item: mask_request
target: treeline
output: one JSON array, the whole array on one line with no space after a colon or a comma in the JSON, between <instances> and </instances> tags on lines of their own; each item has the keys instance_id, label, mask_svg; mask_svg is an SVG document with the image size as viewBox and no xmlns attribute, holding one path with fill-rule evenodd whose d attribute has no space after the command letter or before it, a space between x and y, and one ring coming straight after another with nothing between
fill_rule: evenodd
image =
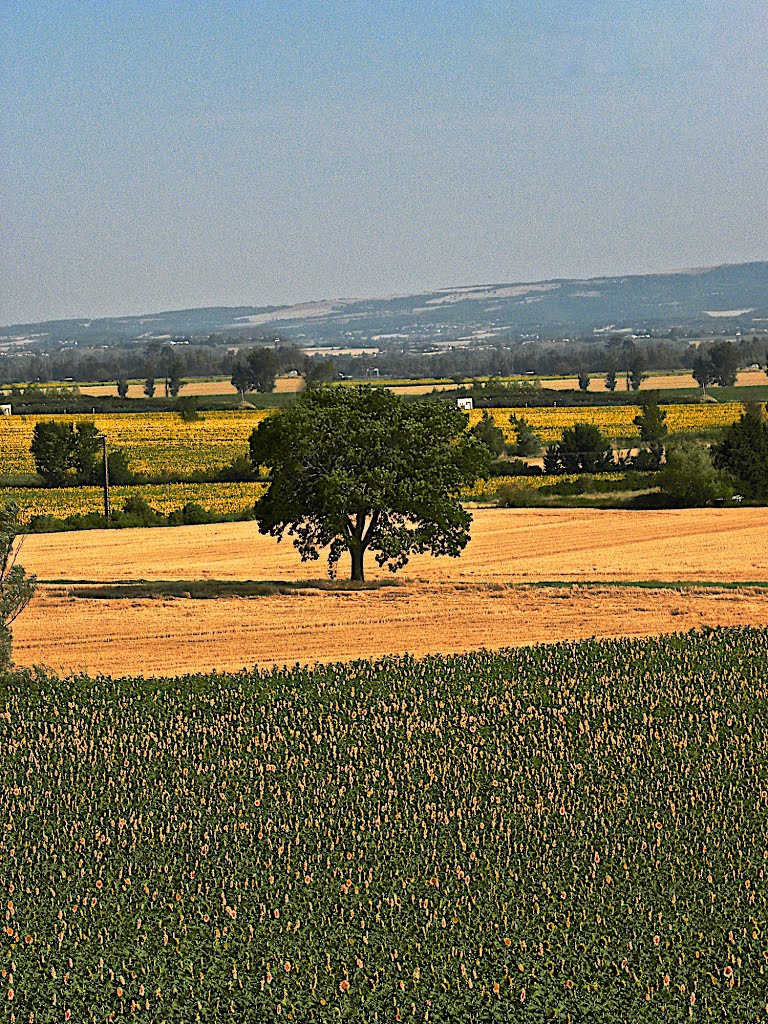
<instances>
[{"instance_id":1,"label":"treeline","mask_svg":"<svg viewBox=\"0 0 768 1024\"><path fill-rule=\"evenodd\" d=\"M706 361L709 353L730 345L734 366L768 365L768 335L754 335L729 342L714 338L695 344L686 339L668 338L631 339L619 334L600 341L590 337L562 340L510 339L503 342L458 344L437 352L424 345L407 348L385 347L378 353L334 355L332 361L320 354L308 357L300 346L281 336L246 336L233 345L231 339L188 339L87 349L47 346L0 355L0 382L12 383L64 381L105 383L141 379L155 380L161 392L163 383L193 377L232 376L242 365L242 352L273 348L275 373L294 371L306 375L363 379L375 376L400 379L457 378L520 375L553 376L612 373L620 377L651 371L689 370Z\"/></svg>"},{"instance_id":2,"label":"treeline","mask_svg":"<svg viewBox=\"0 0 768 1024\"><path fill-rule=\"evenodd\" d=\"M172 378L231 376L241 348L274 347L279 372L302 369L307 359L300 347L289 343L279 336L255 336L242 339L238 347L223 348L186 339L176 339L169 343L154 342L99 349L62 348L57 351L34 350L0 355L0 382L13 383L64 381L108 383L123 379L153 379L159 382Z\"/></svg>"},{"instance_id":3,"label":"treeline","mask_svg":"<svg viewBox=\"0 0 768 1024\"><path fill-rule=\"evenodd\" d=\"M754 335L731 342L714 339L695 345L686 340L630 339L616 335L604 341L577 339L573 341L514 341L504 344L474 343L464 347L455 347L438 352L382 350L378 355L345 355L333 357L338 371L353 377L368 377L375 368L382 378L437 378L522 375L551 376L577 376L582 373L616 373L620 376L648 370L690 370L703 353L718 345L731 344L738 366L758 365L764 368L768 362L768 335Z\"/></svg>"}]
</instances>

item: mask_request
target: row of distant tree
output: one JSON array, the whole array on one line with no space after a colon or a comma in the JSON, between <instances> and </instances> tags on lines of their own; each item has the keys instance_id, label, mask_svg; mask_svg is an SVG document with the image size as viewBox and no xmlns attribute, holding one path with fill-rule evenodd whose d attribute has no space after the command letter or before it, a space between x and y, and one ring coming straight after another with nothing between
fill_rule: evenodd
<instances>
[{"instance_id":1,"label":"row of distant tree","mask_svg":"<svg viewBox=\"0 0 768 1024\"><path fill-rule=\"evenodd\" d=\"M754 335L732 341L715 340L695 345L684 339L633 339L618 335L606 340L578 339L567 342L538 340L462 345L435 352L387 347L377 354L339 354L333 356L333 373L357 379L374 376L401 378L440 377L464 379L479 376L504 376L516 374L589 376L600 372L619 385L626 378L633 388L646 370L695 369L708 384L727 374L728 367L765 365L768 360L768 335ZM280 337L256 336L234 349L182 340L175 344L154 342L99 349L62 348L57 351L33 350L0 355L0 379L6 383L47 382L60 380L113 382L140 379L147 381L146 394L174 396L188 377L222 376L257 381L244 390L260 390L259 380L273 368L269 364L249 374L248 352L271 348L276 374L294 369L303 374L327 374L327 356L306 356L301 348Z\"/></svg>"}]
</instances>

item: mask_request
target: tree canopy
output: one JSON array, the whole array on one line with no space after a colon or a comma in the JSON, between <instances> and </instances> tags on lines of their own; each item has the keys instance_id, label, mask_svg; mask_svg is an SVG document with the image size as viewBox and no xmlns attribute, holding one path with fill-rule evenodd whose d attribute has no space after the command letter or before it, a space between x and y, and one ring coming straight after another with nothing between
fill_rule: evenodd
<instances>
[{"instance_id":1,"label":"tree canopy","mask_svg":"<svg viewBox=\"0 0 768 1024\"><path fill-rule=\"evenodd\" d=\"M738 481L740 489L749 497L764 498L768 495L768 423L759 404L748 408L738 421L727 429L720 444L713 450L713 463L719 468L727 471Z\"/></svg>"},{"instance_id":2,"label":"tree canopy","mask_svg":"<svg viewBox=\"0 0 768 1024\"><path fill-rule=\"evenodd\" d=\"M250 437L251 462L270 467L270 487L254 506L260 531L280 539L287 531L303 560L318 559L322 547L329 546L329 573L334 576L340 556L347 550L351 559L351 580L364 580L364 553L371 548L379 565L395 571L406 564L411 553L458 556L468 541L471 517L458 498L489 466L488 448L468 433L466 414L443 402L408 402L383 388L323 386L305 393L289 407L263 421Z\"/></svg>"},{"instance_id":3,"label":"tree canopy","mask_svg":"<svg viewBox=\"0 0 768 1024\"><path fill-rule=\"evenodd\" d=\"M612 448L597 426L587 423L576 423L572 428L564 428L561 441L549 447L545 455L545 471L552 473L595 473L609 471L614 465Z\"/></svg>"},{"instance_id":4,"label":"tree canopy","mask_svg":"<svg viewBox=\"0 0 768 1024\"><path fill-rule=\"evenodd\" d=\"M493 457L499 457L504 453L506 445L504 431L497 426L489 412L484 410L481 420L471 429L470 433L487 447Z\"/></svg>"},{"instance_id":5,"label":"tree canopy","mask_svg":"<svg viewBox=\"0 0 768 1024\"><path fill-rule=\"evenodd\" d=\"M233 364L231 381L244 399L245 392L254 391L267 394L273 390L277 373L279 368L279 361L273 348L262 347L239 352Z\"/></svg>"},{"instance_id":6,"label":"tree canopy","mask_svg":"<svg viewBox=\"0 0 768 1024\"><path fill-rule=\"evenodd\" d=\"M725 341L716 343L705 349L699 349L694 360L693 375L698 384L704 389L711 384L716 384L722 386L733 386L736 382L739 363L739 355L738 351L732 342Z\"/></svg>"},{"instance_id":7,"label":"tree canopy","mask_svg":"<svg viewBox=\"0 0 768 1024\"><path fill-rule=\"evenodd\" d=\"M658 481L661 491L676 504L683 506L703 506L719 499L729 498L733 492L726 474L716 468L706 447L691 441L679 441L668 448L666 462L659 474Z\"/></svg>"},{"instance_id":8,"label":"tree canopy","mask_svg":"<svg viewBox=\"0 0 768 1024\"><path fill-rule=\"evenodd\" d=\"M666 424L666 412L662 410L656 401L652 399L648 399L643 403L641 412L633 419L633 423L639 427L641 442L658 442L668 434L668 428Z\"/></svg>"}]
</instances>

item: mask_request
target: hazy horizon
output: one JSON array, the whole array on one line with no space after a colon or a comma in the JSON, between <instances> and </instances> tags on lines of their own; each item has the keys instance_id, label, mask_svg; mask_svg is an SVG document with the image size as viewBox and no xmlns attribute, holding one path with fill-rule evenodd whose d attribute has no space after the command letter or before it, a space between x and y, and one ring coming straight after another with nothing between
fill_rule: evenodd
<instances>
[{"instance_id":1,"label":"hazy horizon","mask_svg":"<svg viewBox=\"0 0 768 1024\"><path fill-rule=\"evenodd\" d=\"M556 278L529 280L470 282L439 287L435 289L373 295L323 296L282 304L266 302L258 304L246 302L231 304L213 303L196 306L177 307L165 309L146 309L128 310L121 313L93 315L85 313L33 321L16 321L0 324L3 328L70 320L97 321L103 319L140 318L163 315L169 313L181 313L187 310L205 309L268 308L296 308L302 306L321 305L327 302L385 301L402 297L446 291L460 291L479 288L542 284L560 280L569 280L586 283L609 279L619 279L640 276L657 276L701 273L727 266L745 266L768 261L746 260L739 263L730 263L700 267L680 267L669 270L653 271L629 274L615 273L586 278Z\"/></svg>"},{"instance_id":2,"label":"hazy horizon","mask_svg":"<svg viewBox=\"0 0 768 1024\"><path fill-rule=\"evenodd\" d=\"M105 317L214 306L267 306L353 297L370 298L484 284L642 274L756 261L767 255L768 99L762 83L768 16L757 0L738 0L726 9L710 0L663 4L658 0L629 0L618 10L606 0L449 3L445 0L384 3L299 0L295 5L239 0L202 10L192 3L152 0L132 4L32 1L7 11L2 32L4 137L0 324Z\"/></svg>"}]
</instances>

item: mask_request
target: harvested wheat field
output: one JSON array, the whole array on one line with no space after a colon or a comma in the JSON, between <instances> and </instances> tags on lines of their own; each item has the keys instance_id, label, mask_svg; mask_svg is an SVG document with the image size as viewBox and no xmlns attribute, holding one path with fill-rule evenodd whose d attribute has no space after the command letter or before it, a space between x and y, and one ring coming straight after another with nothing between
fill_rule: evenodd
<instances>
[{"instance_id":1,"label":"harvested wheat field","mask_svg":"<svg viewBox=\"0 0 768 1024\"><path fill-rule=\"evenodd\" d=\"M14 627L15 655L20 664L42 664L61 671L133 675L173 675L191 672L377 657L408 652L417 656L590 637L641 636L715 625L765 625L768 621L768 590L752 588L717 590L698 588L682 590L603 586L546 588L485 584L407 583L402 586L370 591L348 592L299 591L291 594L248 598L186 599L86 599L69 596L67 587L44 587Z\"/></svg>"},{"instance_id":2,"label":"harvested wheat field","mask_svg":"<svg viewBox=\"0 0 768 1024\"><path fill-rule=\"evenodd\" d=\"M725 581L768 581L768 508L697 509L666 511L634 511L579 509L511 509L481 508L473 510L472 540L459 559L415 556L400 576L424 582L642 581L647 580ZM288 538L280 543L259 534L256 523L229 523L169 529L104 531L29 536L25 538L20 561L43 580L300 580L324 576L326 562L302 563ZM369 556L365 567L370 578L391 577ZM339 568L342 575L348 570L344 560Z\"/></svg>"},{"instance_id":3,"label":"harvested wheat field","mask_svg":"<svg viewBox=\"0 0 768 1024\"><path fill-rule=\"evenodd\" d=\"M60 670L152 674L379 656L390 653L448 652L591 636L648 635L702 625L764 625L768 620L768 589L687 587L678 590L615 586L583 586L586 581L618 582L653 580L704 582L768 581L768 508L644 512L580 510L475 509L472 541L460 559L416 557L399 577L398 587L354 593L311 590L249 598L223 597L207 600L159 597L109 599L75 598L61 581L178 580L306 580L323 577L325 563L302 564L291 544L262 537L252 522L197 527L30 536L24 539L19 560L46 582L15 626L16 656L22 664L45 664ZM526 587L539 581L564 581L582 586ZM368 577L391 579L369 558Z\"/></svg>"},{"instance_id":4,"label":"harvested wheat field","mask_svg":"<svg viewBox=\"0 0 768 1024\"><path fill-rule=\"evenodd\" d=\"M668 390L682 388L696 389L699 385L690 373L672 373L668 374L651 374L644 378L641 385L641 390ZM736 386L768 386L768 377L763 370L744 370L737 373ZM541 386L553 390L577 390L579 385L577 376L568 378L541 379ZM606 391L605 375L591 375L590 391ZM617 373L617 389L622 391L626 388L624 374Z\"/></svg>"}]
</instances>

